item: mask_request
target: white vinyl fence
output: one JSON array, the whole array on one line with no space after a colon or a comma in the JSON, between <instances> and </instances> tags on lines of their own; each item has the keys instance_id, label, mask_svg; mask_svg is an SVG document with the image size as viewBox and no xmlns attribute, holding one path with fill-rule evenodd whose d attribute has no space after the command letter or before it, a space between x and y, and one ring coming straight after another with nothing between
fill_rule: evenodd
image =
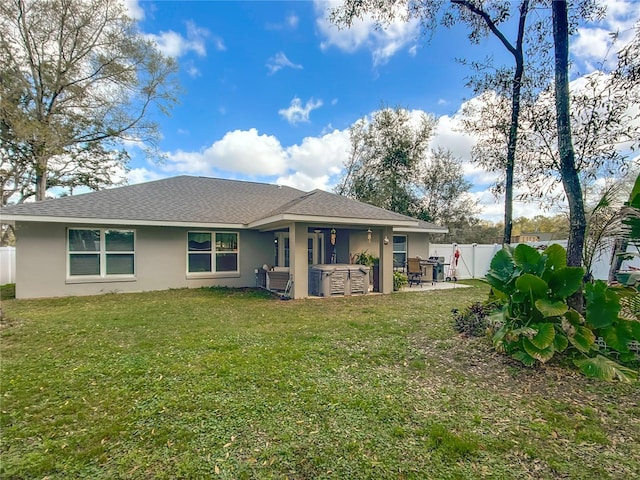
<instances>
[{"instance_id":1,"label":"white vinyl fence","mask_svg":"<svg viewBox=\"0 0 640 480\"><path fill-rule=\"evenodd\" d=\"M489 269L491 261L496 252L501 249L501 245L495 244L491 245L483 244L430 244L429 249L429 257L444 257L445 267L444 274L445 278L449 277L453 278L462 279L483 278ZM450 271L451 265L455 261L454 254L457 248L460 252L458 260L458 264L454 272Z\"/></svg>"},{"instance_id":2,"label":"white vinyl fence","mask_svg":"<svg viewBox=\"0 0 640 480\"><path fill-rule=\"evenodd\" d=\"M0 286L9 283L15 283L16 274L15 259L15 247L0 247Z\"/></svg>"},{"instance_id":3,"label":"white vinyl fence","mask_svg":"<svg viewBox=\"0 0 640 480\"><path fill-rule=\"evenodd\" d=\"M446 264L444 272L445 277L461 279L483 278L489 269L491 260L497 251L501 249L501 245L495 244L491 245L479 244L452 244L429 244L429 256L443 257ZM595 258L592 267L592 274L595 279L607 280L609 271L613 245L613 241L609 241L609 248L603 248ZM622 271L631 267L640 268L640 258L630 261L625 261L622 266ZM454 254L457 248L460 253L457 266L454 271L450 268L455 259ZM542 245L546 246L548 242L528 243L534 247ZM566 240L550 242L559 244L566 248L567 244ZM638 251L636 246L630 245L627 251Z\"/></svg>"}]
</instances>

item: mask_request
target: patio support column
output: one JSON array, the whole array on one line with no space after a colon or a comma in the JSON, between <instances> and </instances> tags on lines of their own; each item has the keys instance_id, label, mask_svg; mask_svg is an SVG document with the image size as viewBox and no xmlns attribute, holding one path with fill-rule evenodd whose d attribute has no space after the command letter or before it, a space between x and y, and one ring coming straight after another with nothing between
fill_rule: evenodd
<instances>
[{"instance_id":1,"label":"patio support column","mask_svg":"<svg viewBox=\"0 0 640 480\"><path fill-rule=\"evenodd\" d=\"M293 287L292 298L298 299L308 297L308 225L303 223L294 223L289 227L290 247L290 270L293 280Z\"/></svg>"},{"instance_id":2,"label":"patio support column","mask_svg":"<svg viewBox=\"0 0 640 480\"><path fill-rule=\"evenodd\" d=\"M385 227L380 230L379 242L380 260L379 258L380 274L380 291L385 294L393 292L393 227ZM385 246L385 238L389 240Z\"/></svg>"}]
</instances>

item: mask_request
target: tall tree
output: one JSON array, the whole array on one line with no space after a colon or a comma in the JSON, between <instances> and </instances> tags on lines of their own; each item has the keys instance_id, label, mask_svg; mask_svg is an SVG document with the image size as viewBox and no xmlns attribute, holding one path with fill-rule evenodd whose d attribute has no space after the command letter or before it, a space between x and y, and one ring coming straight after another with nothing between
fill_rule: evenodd
<instances>
[{"instance_id":1,"label":"tall tree","mask_svg":"<svg viewBox=\"0 0 640 480\"><path fill-rule=\"evenodd\" d=\"M0 3L0 155L2 179L2 202L21 202L30 197L42 200L50 187L60 186L72 188L83 185L94 189L112 184L125 167L128 157L123 148L125 140L142 143L153 150L159 137L157 124L151 119L157 112L167 113L175 102L177 67L175 61L162 55L152 41L145 39L132 19L127 16L122 0L7 0Z\"/></svg>"},{"instance_id":2,"label":"tall tree","mask_svg":"<svg viewBox=\"0 0 640 480\"><path fill-rule=\"evenodd\" d=\"M575 167L581 183L583 198L587 198L594 189L599 190L598 182L608 178L622 178L635 161L629 159L632 149L640 145L640 97L638 89L628 88L616 76L597 71L572 82L570 94L570 120ZM567 194L554 188L562 179L555 104L552 85L524 115L521 139L523 143L523 161L528 167L521 172L521 179L550 201L555 201Z\"/></svg>"},{"instance_id":3,"label":"tall tree","mask_svg":"<svg viewBox=\"0 0 640 480\"><path fill-rule=\"evenodd\" d=\"M506 162L504 166L505 176L504 188L505 194L505 206L503 244L509 244L511 240L513 211L514 172L516 155L521 96L525 65L524 52L524 40L527 15L529 11L529 0L521 0L518 12L518 23L515 43L510 42L499 27L501 17L492 17L486 7L485 2L479 2L467 0L452 0L453 4L458 4L461 8L465 8L483 20L488 28L495 37L499 39L508 52L513 56L514 63L513 76L511 82L511 113L508 133ZM495 80L489 83L495 85Z\"/></svg>"},{"instance_id":4,"label":"tall tree","mask_svg":"<svg viewBox=\"0 0 640 480\"><path fill-rule=\"evenodd\" d=\"M420 177L418 187L422 199L423 219L446 226L463 223L467 219L476 215L479 210L477 201L469 194L472 184L464 178L462 161L454 156L450 151L440 147L432 151L423 173Z\"/></svg>"},{"instance_id":5,"label":"tall tree","mask_svg":"<svg viewBox=\"0 0 640 480\"><path fill-rule=\"evenodd\" d=\"M570 229L567 250L567 266L582 266L586 226L586 219L581 184L577 170L571 132L569 78L569 27L568 8L566 0L557 0L552 2L553 35L554 41L555 65L555 94L556 120L558 136L558 148L560 163L560 172L569 208L569 214Z\"/></svg>"},{"instance_id":6,"label":"tall tree","mask_svg":"<svg viewBox=\"0 0 640 480\"><path fill-rule=\"evenodd\" d=\"M345 172L335 189L336 193L400 213L416 217L420 216L422 209L416 186L434 129L435 119L422 113L413 117L406 109L397 108L383 108L374 113L370 120L366 118L358 121L350 128L351 148L350 158L345 167Z\"/></svg>"},{"instance_id":7,"label":"tall tree","mask_svg":"<svg viewBox=\"0 0 640 480\"><path fill-rule=\"evenodd\" d=\"M381 24L390 22L400 12L406 19L417 18L429 29L435 28L442 8L448 6L440 18L445 25L451 26L460 21L468 25L469 29L468 36L472 43L478 43L483 38L489 35L494 35L513 58L514 64L509 83L511 111L504 164L505 219L504 223L503 244L510 243L512 226L513 184L522 85L525 70L524 44L527 16L530 11L530 0L522 0L518 2L515 40L509 40L505 32L509 30L512 7L509 3L497 0L418 0L346 0L342 7L333 10L331 17L333 22L340 26L350 27L354 20L368 13ZM482 85L481 89L490 89L503 82L504 70L499 70L495 76L484 76L484 80L475 83L476 86Z\"/></svg>"}]
</instances>

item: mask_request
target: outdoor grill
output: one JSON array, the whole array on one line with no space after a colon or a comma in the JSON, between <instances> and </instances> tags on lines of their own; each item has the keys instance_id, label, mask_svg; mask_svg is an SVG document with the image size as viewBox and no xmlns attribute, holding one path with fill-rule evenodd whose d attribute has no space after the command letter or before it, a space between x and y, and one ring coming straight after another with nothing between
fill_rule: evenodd
<instances>
[{"instance_id":1,"label":"outdoor grill","mask_svg":"<svg viewBox=\"0 0 640 480\"><path fill-rule=\"evenodd\" d=\"M428 258L428 263L432 265L433 277L433 282L440 282L444 281L444 274L445 258L437 256L432 256Z\"/></svg>"}]
</instances>

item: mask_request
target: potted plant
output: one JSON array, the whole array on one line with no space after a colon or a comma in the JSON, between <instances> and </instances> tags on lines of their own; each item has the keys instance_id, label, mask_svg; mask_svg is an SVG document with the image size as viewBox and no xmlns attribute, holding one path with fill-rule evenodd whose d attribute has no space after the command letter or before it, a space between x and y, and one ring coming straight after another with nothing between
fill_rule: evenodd
<instances>
[{"instance_id":1,"label":"potted plant","mask_svg":"<svg viewBox=\"0 0 640 480\"><path fill-rule=\"evenodd\" d=\"M379 258L366 250L363 251L354 255L354 263L370 267L372 273L369 278L370 278L370 282L373 286L373 291L378 293L379 289Z\"/></svg>"}]
</instances>

